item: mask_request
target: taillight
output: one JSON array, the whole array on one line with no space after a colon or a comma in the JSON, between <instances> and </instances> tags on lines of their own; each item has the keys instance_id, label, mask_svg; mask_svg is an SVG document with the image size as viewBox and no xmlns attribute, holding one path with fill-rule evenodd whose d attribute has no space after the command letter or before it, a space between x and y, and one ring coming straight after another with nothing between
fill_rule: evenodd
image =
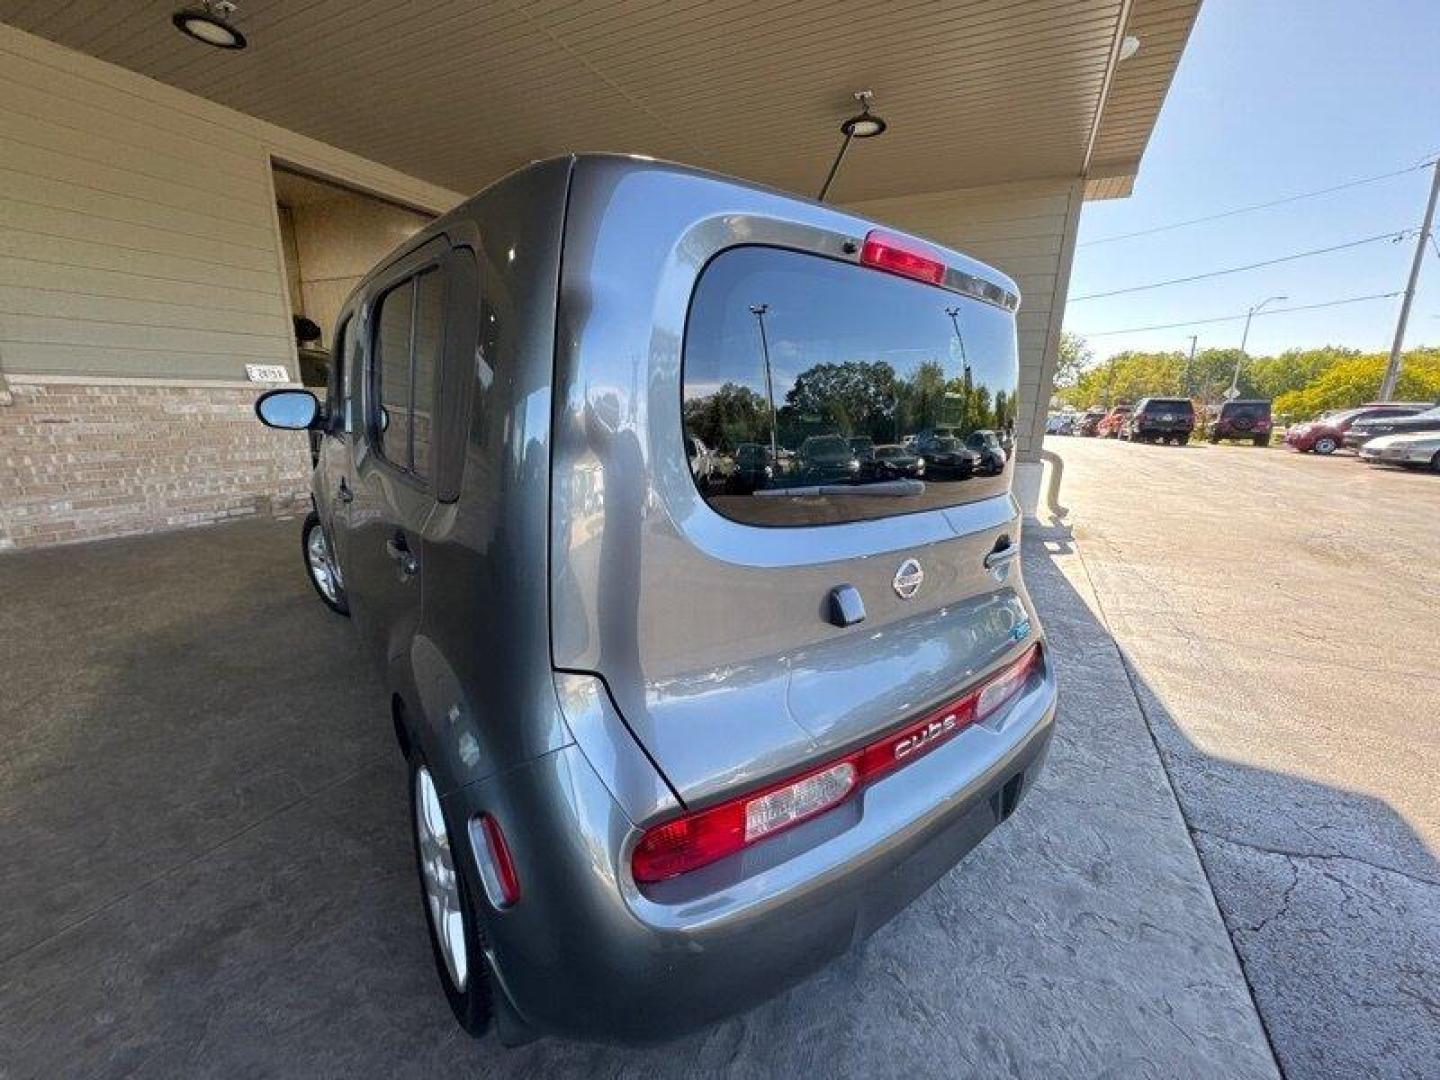
<instances>
[{"instance_id":1,"label":"taillight","mask_svg":"<svg viewBox=\"0 0 1440 1080\"><path fill-rule=\"evenodd\" d=\"M945 264L934 250L923 244L879 230L872 230L865 238L861 253L861 264L929 283L942 284L945 274Z\"/></svg>"},{"instance_id":2,"label":"taillight","mask_svg":"<svg viewBox=\"0 0 1440 1080\"><path fill-rule=\"evenodd\" d=\"M478 819L479 830L472 828L471 832L483 886L492 905L503 910L513 905L520 899L520 886L514 862L498 821L489 814L481 814Z\"/></svg>"},{"instance_id":3,"label":"taillight","mask_svg":"<svg viewBox=\"0 0 1440 1080\"><path fill-rule=\"evenodd\" d=\"M836 806L862 786L926 754L977 721L993 714L1018 695L1040 662L1040 646L1034 644L1020 658L982 684L849 755L757 791L656 826L644 834L632 855L632 872L637 882L653 883L700 868Z\"/></svg>"}]
</instances>

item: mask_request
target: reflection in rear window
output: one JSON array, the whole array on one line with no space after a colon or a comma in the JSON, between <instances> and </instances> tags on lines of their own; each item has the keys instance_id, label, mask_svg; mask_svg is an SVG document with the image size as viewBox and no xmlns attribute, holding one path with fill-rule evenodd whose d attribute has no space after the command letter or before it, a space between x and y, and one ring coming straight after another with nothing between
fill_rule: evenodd
<instances>
[{"instance_id":1,"label":"reflection in rear window","mask_svg":"<svg viewBox=\"0 0 1440 1080\"><path fill-rule=\"evenodd\" d=\"M800 525L862 520L951 506L1006 491L1014 445L1017 369L1013 315L944 289L823 257L763 247L741 247L720 254L704 271L695 289L684 346L683 407L690 470L703 496L722 514L751 524Z\"/></svg>"}]
</instances>

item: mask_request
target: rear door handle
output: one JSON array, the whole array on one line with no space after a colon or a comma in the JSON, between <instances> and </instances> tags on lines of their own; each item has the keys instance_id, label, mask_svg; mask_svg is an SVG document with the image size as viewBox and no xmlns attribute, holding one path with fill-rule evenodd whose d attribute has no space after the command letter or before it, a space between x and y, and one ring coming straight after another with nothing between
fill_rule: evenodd
<instances>
[{"instance_id":1,"label":"rear door handle","mask_svg":"<svg viewBox=\"0 0 1440 1080\"><path fill-rule=\"evenodd\" d=\"M985 569L992 569L999 565L1011 561L1019 555L1018 546L1012 546L989 553L984 560Z\"/></svg>"},{"instance_id":2,"label":"rear door handle","mask_svg":"<svg viewBox=\"0 0 1440 1080\"><path fill-rule=\"evenodd\" d=\"M341 478L336 496L336 500L341 503L348 504L352 502L354 496L344 478Z\"/></svg>"},{"instance_id":3,"label":"rear door handle","mask_svg":"<svg viewBox=\"0 0 1440 1080\"><path fill-rule=\"evenodd\" d=\"M388 555L398 563L403 576L408 577L412 576L418 571L418 561L413 553L409 549L404 534L397 531L394 537L386 542L386 550Z\"/></svg>"}]
</instances>

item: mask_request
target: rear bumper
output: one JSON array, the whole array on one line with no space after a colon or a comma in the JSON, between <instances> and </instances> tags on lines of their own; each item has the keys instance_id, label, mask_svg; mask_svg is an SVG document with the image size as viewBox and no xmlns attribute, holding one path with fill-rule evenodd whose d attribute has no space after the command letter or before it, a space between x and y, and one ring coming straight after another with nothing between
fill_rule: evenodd
<instances>
[{"instance_id":1,"label":"rear bumper","mask_svg":"<svg viewBox=\"0 0 1440 1080\"><path fill-rule=\"evenodd\" d=\"M456 822L483 811L496 815L506 833L521 879L521 900L509 910L482 912L497 980L519 1017L538 1031L597 1041L641 1042L667 1038L754 1006L805 977L877 929L947 872L1013 810L1036 779L1051 737L1057 701L1054 674L1047 670L1003 715L971 728L925 757L872 785L825 814L727 859L641 891L629 873L629 855L641 832L627 819L580 750L573 745L447 797ZM474 878L474 858L465 858L463 871Z\"/></svg>"}]
</instances>

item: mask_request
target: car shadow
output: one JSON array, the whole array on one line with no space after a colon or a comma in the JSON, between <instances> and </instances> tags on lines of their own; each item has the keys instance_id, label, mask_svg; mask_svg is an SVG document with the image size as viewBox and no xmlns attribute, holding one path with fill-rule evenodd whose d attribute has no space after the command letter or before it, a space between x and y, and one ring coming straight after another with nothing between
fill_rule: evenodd
<instances>
[{"instance_id":1,"label":"car shadow","mask_svg":"<svg viewBox=\"0 0 1440 1080\"><path fill-rule=\"evenodd\" d=\"M1047 770L1020 810L919 900L859 948L767 1005L661 1047L616 1048L545 1039L514 1050L463 1036L450 1017L428 945L409 834L405 767L393 747L383 689L363 661L351 627L318 604L301 573L292 523L228 527L0 560L0 586L15 617L1 633L19 706L0 715L7 756L0 782L0 882L9 907L0 971L0 1048L14 1075L411 1075L659 1077L732 1076L1097 1075L1270 1076L1274 1068L1211 889L1290 1075L1343 1075L1361 1050L1440 1060L1432 1014L1437 963L1432 863L1416 865L1414 834L1379 800L1208 756L1197 750L1061 569L1074 547L1068 529L1027 540L1025 573L1045 623L1062 687L1062 715ZM1348 861L1323 845L1291 853L1278 834L1257 845L1222 821L1184 825L1154 747L1234 794L1237 807L1315 806L1397 852L1411 836L1404 872Z\"/></svg>"}]
</instances>

